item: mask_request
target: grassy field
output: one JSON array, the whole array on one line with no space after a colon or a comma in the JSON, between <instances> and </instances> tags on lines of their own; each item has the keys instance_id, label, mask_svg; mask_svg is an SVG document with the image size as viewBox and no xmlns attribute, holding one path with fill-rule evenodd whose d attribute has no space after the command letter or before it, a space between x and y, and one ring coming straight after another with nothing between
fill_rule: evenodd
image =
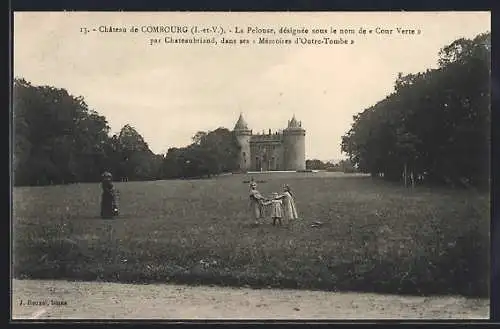
<instances>
[{"instance_id":1,"label":"grassy field","mask_svg":"<svg viewBox=\"0 0 500 329\"><path fill-rule=\"evenodd\" d=\"M485 297L489 295L489 195L471 191L417 187L413 190L367 177L334 173L277 173L253 175L256 180L265 180L257 187L265 195L281 189L282 184L289 183L296 197L299 215L304 218L284 227L273 227L269 221L258 227L252 226L248 205L248 175L234 175L208 180L184 180L117 183L121 215L115 220L99 219L100 186L96 184L79 184L63 186L15 188L13 193L14 273L15 278L50 278L131 282L165 282L297 288L413 294L456 294ZM313 228L310 223L318 220L324 223L320 228Z\"/></svg>"}]
</instances>

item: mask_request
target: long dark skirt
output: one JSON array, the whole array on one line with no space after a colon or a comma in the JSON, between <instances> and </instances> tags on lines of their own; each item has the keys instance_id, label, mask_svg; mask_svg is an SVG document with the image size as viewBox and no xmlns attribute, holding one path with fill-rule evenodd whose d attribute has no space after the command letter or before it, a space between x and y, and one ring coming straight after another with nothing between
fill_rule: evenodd
<instances>
[{"instance_id":1,"label":"long dark skirt","mask_svg":"<svg viewBox=\"0 0 500 329\"><path fill-rule=\"evenodd\" d=\"M113 218L113 216L117 215L115 198L113 194L108 192L104 192L102 193L101 204L101 217L104 218Z\"/></svg>"}]
</instances>

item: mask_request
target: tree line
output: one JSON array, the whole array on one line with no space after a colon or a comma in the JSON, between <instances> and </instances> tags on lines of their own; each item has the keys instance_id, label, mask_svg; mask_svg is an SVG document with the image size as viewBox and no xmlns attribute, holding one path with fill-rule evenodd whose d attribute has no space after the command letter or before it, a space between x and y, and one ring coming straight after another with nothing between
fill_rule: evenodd
<instances>
[{"instance_id":1,"label":"tree line","mask_svg":"<svg viewBox=\"0 0 500 329\"><path fill-rule=\"evenodd\" d=\"M127 124L116 134L110 135L110 128L105 117L90 109L83 98L72 96L64 89L47 86L35 86L22 78L15 78L13 86L13 181L15 185L41 185L99 181L104 170L112 172L115 179L128 180L151 180L171 178L209 177L220 173L237 170L239 148L236 138L228 129L222 128L207 132L198 132L193 138L193 143L185 147L169 149L167 154L155 154L135 128Z\"/></svg>"},{"instance_id":2,"label":"tree line","mask_svg":"<svg viewBox=\"0 0 500 329\"><path fill-rule=\"evenodd\" d=\"M324 162L318 159L310 159L306 161L306 169L311 170L323 170L333 172L353 173L357 172L357 168L354 165L350 159L346 159L338 161L339 162L334 163L330 161Z\"/></svg>"},{"instance_id":3,"label":"tree line","mask_svg":"<svg viewBox=\"0 0 500 329\"><path fill-rule=\"evenodd\" d=\"M440 50L438 68L415 74L399 74L395 82L394 91L384 99L353 117L354 121L349 131L342 137L341 150L346 153L360 171L383 177L390 180L402 180L408 172L414 177L432 182L466 186L489 186L490 144L490 85L491 63L491 33L484 33L472 39L461 38L446 46Z\"/></svg>"}]
</instances>

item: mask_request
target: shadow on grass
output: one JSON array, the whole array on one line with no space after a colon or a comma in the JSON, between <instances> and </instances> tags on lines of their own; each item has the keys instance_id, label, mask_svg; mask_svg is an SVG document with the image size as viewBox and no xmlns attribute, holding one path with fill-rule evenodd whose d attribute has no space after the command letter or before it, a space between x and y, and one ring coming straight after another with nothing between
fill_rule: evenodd
<instances>
[{"instance_id":1,"label":"shadow on grass","mask_svg":"<svg viewBox=\"0 0 500 329\"><path fill-rule=\"evenodd\" d=\"M427 296L432 295L460 295L470 297L484 298L489 296L488 245L478 231L470 231L467 235L463 236L452 246L448 246L439 256L408 259L398 259L386 260L366 259L363 265L352 263L339 264L329 267L327 273L321 268L308 268L317 275L307 276L300 270L278 277L272 269L260 272L243 272L217 268L183 267L176 264L162 264L151 270L146 264L139 259L125 263L116 260L117 256L110 256L100 260L101 264L97 264L95 259L87 256L76 246L64 240L47 248L42 248L41 252L46 253L45 259L30 257L16 260L14 276L21 279L58 279L131 283L170 283L200 285L247 286L254 288L274 288L383 293L390 294Z\"/></svg>"}]
</instances>

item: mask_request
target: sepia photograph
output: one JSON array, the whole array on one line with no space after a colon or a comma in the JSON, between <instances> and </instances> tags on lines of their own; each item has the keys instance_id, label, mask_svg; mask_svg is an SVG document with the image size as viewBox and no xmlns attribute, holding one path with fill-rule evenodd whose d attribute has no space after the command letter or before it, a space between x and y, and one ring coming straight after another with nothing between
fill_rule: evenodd
<instances>
[{"instance_id":1,"label":"sepia photograph","mask_svg":"<svg viewBox=\"0 0 500 329\"><path fill-rule=\"evenodd\" d=\"M12 123L11 158L11 320L388 320L477 320L490 318L490 268L491 12L479 12L47 12L13 12L11 104Z\"/></svg>"}]
</instances>

